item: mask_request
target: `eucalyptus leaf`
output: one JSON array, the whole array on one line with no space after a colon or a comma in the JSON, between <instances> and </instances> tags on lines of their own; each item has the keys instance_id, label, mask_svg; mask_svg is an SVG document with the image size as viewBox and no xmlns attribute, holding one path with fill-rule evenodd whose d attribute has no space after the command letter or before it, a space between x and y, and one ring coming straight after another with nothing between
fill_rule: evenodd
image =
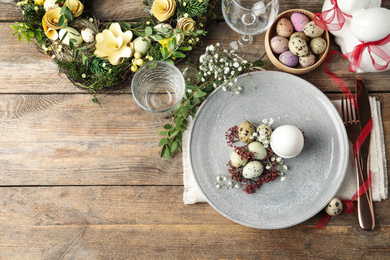
<instances>
[{"instance_id":1,"label":"eucalyptus leaf","mask_svg":"<svg viewBox=\"0 0 390 260\"><path fill-rule=\"evenodd\" d=\"M153 35L156 40L159 41L163 39L163 37L161 35L157 34L155 35Z\"/></svg>"},{"instance_id":2,"label":"eucalyptus leaf","mask_svg":"<svg viewBox=\"0 0 390 260\"><path fill-rule=\"evenodd\" d=\"M145 33L148 37L149 36L153 34L153 30L152 27L148 26L145 28Z\"/></svg>"},{"instance_id":3,"label":"eucalyptus leaf","mask_svg":"<svg viewBox=\"0 0 390 260\"><path fill-rule=\"evenodd\" d=\"M165 27L163 27L162 30L162 32L166 33L169 32L169 28Z\"/></svg>"}]
</instances>

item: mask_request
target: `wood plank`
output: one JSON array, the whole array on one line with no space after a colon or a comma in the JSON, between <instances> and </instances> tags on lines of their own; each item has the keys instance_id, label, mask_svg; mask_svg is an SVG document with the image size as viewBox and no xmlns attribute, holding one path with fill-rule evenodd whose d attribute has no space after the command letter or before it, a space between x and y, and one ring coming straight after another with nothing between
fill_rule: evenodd
<instances>
[{"instance_id":1,"label":"wood plank","mask_svg":"<svg viewBox=\"0 0 390 260\"><path fill-rule=\"evenodd\" d=\"M390 257L389 244L389 238L390 226L379 227L376 232L370 232L362 231L354 227L329 227L323 230L314 230L310 227L303 227L280 230L259 230L233 225L157 225L96 225L35 226L24 228L11 226L1 229L0 240L5 241L0 247L0 258L5 259L216 259L328 259L386 259Z\"/></svg>"},{"instance_id":2,"label":"wood plank","mask_svg":"<svg viewBox=\"0 0 390 260\"><path fill-rule=\"evenodd\" d=\"M390 236L389 200L374 204L377 224L375 230L371 232L361 230L357 223L356 213L334 217L324 229L313 229L314 224L319 220L320 214L297 226L279 230L259 230L238 225L223 217L207 204L184 205L182 201L182 187L148 187L144 186L132 187L1 187L0 244L0 259L7 259L123 259L155 259L157 255L162 258L214 258L257 258L261 256L265 258L273 256L303 258L321 257L331 258L343 256L360 259L364 256L379 259L389 255ZM338 245L343 244L344 248Z\"/></svg>"},{"instance_id":3,"label":"wood plank","mask_svg":"<svg viewBox=\"0 0 390 260\"><path fill-rule=\"evenodd\" d=\"M137 106L131 95L99 95L102 108L90 101L91 95L0 95L0 106L2 111L0 129L0 185L124 185L128 184L155 185L182 185L182 167L181 154L168 161L159 157L160 149L158 145L160 138L157 134L170 119L160 118L144 111ZM377 98L382 101L382 108L387 154L389 154L390 126L390 94L375 94Z\"/></svg>"},{"instance_id":4,"label":"wood plank","mask_svg":"<svg viewBox=\"0 0 390 260\"><path fill-rule=\"evenodd\" d=\"M0 226L44 226L67 225L155 225L175 225L179 224L192 225L237 225L220 214L207 203L201 203L190 205L185 205L182 200L183 186L56 186L52 187L0 187L1 194L0 201L1 209ZM390 220L388 216L390 212L390 200L374 203L376 224L379 227L390 225ZM356 213L348 214L344 212L340 215L332 218L326 226L342 226L359 227ZM312 218L299 225L313 228L323 214L321 212Z\"/></svg>"}]
</instances>

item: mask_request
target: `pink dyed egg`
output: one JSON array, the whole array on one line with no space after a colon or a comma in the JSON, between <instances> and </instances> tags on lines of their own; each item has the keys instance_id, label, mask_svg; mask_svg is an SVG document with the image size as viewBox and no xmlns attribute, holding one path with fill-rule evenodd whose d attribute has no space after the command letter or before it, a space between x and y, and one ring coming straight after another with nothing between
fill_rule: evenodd
<instances>
[{"instance_id":1,"label":"pink dyed egg","mask_svg":"<svg viewBox=\"0 0 390 260\"><path fill-rule=\"evenodd\" d=\"M283 52L288 50L288 43L289 43L288 39L281 36L275 36L271 39L270 46L272 50L275 54L279 54L283 53Z\"/></svg>"},{"instance_id":2,"label":"pink dyed egg","mask_svg":"<svg viewBox=\"0 0 390 260\"><path fill-rule=\"evenodd\" d=\"M295 67L298 63L299 59L298 56L294 55L291 51L286 51L279 55L279 61L283 64L290 67Z\"/></svg>"},{"instance_id":3,"label":"pink dyed egg","mask_svg":"<svg viewBox=\"0 0 390 260\"><path fill-rule=\"evenodd\" d=\"M301 32L303 31L306 24L310 21L309 18L304 15L300 13L293 13L291 17L291 21L296 32Z\"/></svg>"}]
</instances>

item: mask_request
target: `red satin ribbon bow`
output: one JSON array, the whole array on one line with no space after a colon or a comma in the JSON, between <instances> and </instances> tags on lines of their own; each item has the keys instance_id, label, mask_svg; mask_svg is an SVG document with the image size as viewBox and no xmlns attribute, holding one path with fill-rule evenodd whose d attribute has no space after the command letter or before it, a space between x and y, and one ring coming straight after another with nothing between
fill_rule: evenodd
<instances>
[{"instance_id":1,"label":"red satin ribbon bow","mask_svg":"<svg viewBox=\"0 0 390 260\"><path fill-rule=\"evenodd\" d=\"M364 42L354 47L353 51L346 54L346 55L351 62L350 63L349 71L356 72L360 66L362 55L365 49L367 48L370 57L373 65L376 70L379 71L385 70L388 66L390 62L390 56L384 51L379 47L390 42L390 34L382 39L377 41L369 42ZM378 57L385 62L385 65L381 65L376 62L372 54L374 54Z\"/></svg>"},{"instance_id":2,"label":"red satin ribbon bow","mask_svg":"<svg viewBox=\"0 0 390 260\"><path fill-rule=\"evenodd\" d=\"M343 26L345 22L345 18L344 16L351 18L352 18L352 15L349 15L342 12L339 8L337 2L337 0L330 0L330 1L333 6L334 7L330 9L321 13L315 13L315 18L314 20L317 26L329 31L336 31L340 30ZM328 19L327 16L332 12L333 12L331 16ZM337 22L333 23L332 23L335 19L337 16Z\"/></svg>"}]
</instances>

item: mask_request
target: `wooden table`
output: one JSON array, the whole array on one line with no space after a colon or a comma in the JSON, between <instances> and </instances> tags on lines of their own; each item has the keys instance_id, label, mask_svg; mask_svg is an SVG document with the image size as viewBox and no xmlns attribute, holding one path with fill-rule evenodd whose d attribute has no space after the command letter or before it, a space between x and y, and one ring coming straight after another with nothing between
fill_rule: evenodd
<instances>
[{"instance_id":1,"label":"wooden table","mask_svg":"<svg viewBox=\"0 0 390 260\"><path fill-rule=\"evenodd\" d=\"M221 258L225 259L314 258L369 258L382 259L390 257L390 200L375 203L376 229L371 232L364 231L358 226L356 213L343 215L333 218L324 229L313 229L322 213L299 225L281 230L258 230L239 225L225 218L207 204L184 205L182 199L183 190L181 153L168 161L160 159L157 134L168 120L156 117L143 111L133 100L129 87L120 93L98 96L101 107L90 101L92 96L78 89L63 75L59 74L56 66L47 55L39 53L34 45L16 41L18 37L12 37L10 25L21 16L10 0L0 0L0 108L0 259L190 259L194 258L209 259ZM362 74L368 85L369 93L381 101L387 153L390 145L390 72ZM94 1L94 14L100 19L118 19L133 20L144 15L139 1ZM339 97L341 92L321 68L301 77L314 84L331 98ZM303 8L313 12L320 12L323 1L301 0L282 0L280 11L296 8ZM339 57L332 58L330 66L349 86L353 86L355 74L348 72L348 62ZM205 46L220 41L223 18L211 25ZM192 54L195 58L204 51L204 47ZM333 41L330 49L339 50ZM390 9L390 0L384 5ZM216 11L221 15L219 6ZM270 65L267 69L276 69Z\"/></svg>"}]
</instances>

